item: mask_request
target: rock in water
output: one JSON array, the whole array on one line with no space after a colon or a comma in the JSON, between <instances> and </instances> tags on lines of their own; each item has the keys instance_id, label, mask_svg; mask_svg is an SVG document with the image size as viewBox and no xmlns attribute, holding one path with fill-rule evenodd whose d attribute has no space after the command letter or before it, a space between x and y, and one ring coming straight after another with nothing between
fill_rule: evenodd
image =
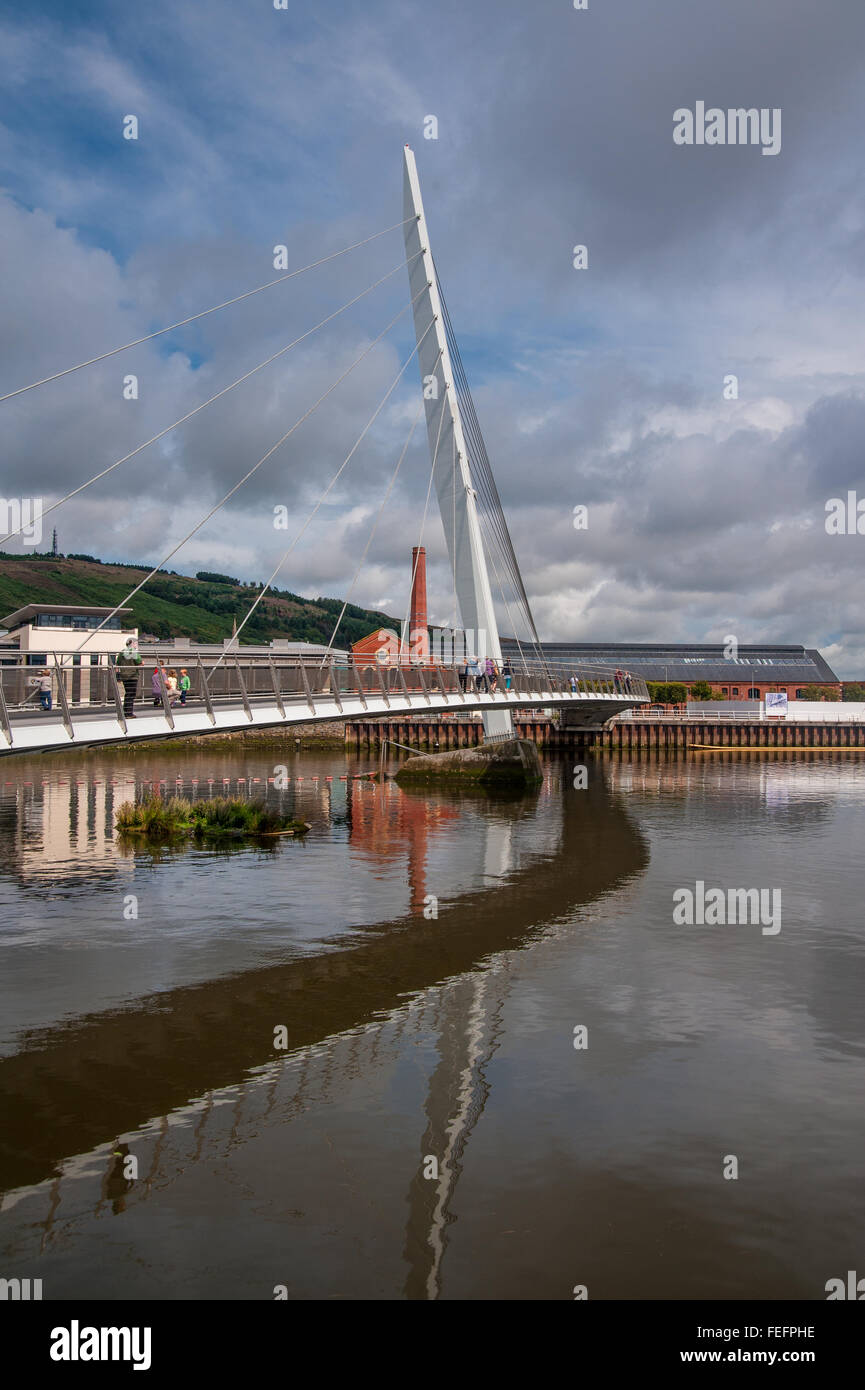
<instances>
[{"instance_id":1,"label":"rock in water","mask_svg":"<svg viewBox=\"0 0 865 1390\"><path fill-rule=\"evenodd\" d=\"M395 780L399 783L431 782L444 780L476 783L484 785L509 785L532 784L542 780L542 769L537 749L533 742L515 738L474 748L411 756L397 773Z\"/></svg>"}]
</instances>

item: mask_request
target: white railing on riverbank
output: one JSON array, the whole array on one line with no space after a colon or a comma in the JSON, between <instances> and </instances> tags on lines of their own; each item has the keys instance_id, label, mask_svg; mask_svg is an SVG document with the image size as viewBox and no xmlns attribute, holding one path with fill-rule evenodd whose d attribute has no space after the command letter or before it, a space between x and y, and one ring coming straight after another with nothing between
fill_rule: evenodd
<instances>
[{"instance_id":1,"label":"white railing on riverbank","mask_svg":"<svg viewBox=\"0 0 865 1390\"><path fill-rule=\"evenodd\" d=\"M755 702L753 710L721 710L714 704L707 707L698 703L672 709L646 705L627 710L615 716L618 721L685 723L827 723L856 724L865 723L865 703L788 701L786 716L775 713L767 714L763 702Z\"/></svg>"}]
</instances>

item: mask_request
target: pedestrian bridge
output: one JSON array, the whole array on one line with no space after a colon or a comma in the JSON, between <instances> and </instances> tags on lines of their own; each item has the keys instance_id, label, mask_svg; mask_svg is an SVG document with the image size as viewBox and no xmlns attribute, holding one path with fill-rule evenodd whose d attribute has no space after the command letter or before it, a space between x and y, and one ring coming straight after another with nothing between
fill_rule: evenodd
<instances>
[{"instance_id":1,"label":"pedestrian bridge","mask_svg":"<svg viewBox=\"0 0 865 1390\"><path fill-rule=\"evenodd\" d=\"M155 669L173 668L178 654L157 649L147 653L134 686L130 680L126 693L113 666L75 666L68 654L47 654L46 664L52 676L51 710L41 710L37 668L17 660L0 665L0 756L92 746L140 743L145 741L325 722L408 716L419 714L548 708L566 713L568 723L600 726L617 713L649 702L648 689L640 678L619 676L610 668L598 666L561 667L526 662L491 690L484 681L466 681L458 666L424 665L393 661L359 663L337 655L326 660L246 655L243 649L187 667L192 684L185 705L170 699L162 680L158 697L151 694Z\"/></svg>"},{"instance_id":2,"label":"pedestrian bridge","mask_svg":"<svg viewBox=\"0 0 865 1390\"><path fill-rule=\"evenodd\" d=\"M249 298L393 232L400 232L404 245L397 264L320 321L152 436L52 502L47 512L64 505L308 339L398 273L407 272L409 299L375 336L364 334L364 347L321 394L235 482L167 552L99 622L82 633L74 652L51 654L41 647L29 659L11 642L0 651L0 756L300 724L478 711L489 742L512 737L514 710L537 708L557 709L568 723L598 726L625 709L649 702L645 683L605 667L561 668L546 662L432 254L414 154L406 145L403 157L403 219L323 258L162 327L144 338L114 347L0 395L0 404ZM153 667L179 664L178 652L148 645L144 668L132 673L137 688L123 690L105 656L104 632L130 609L135 598L272 457L410 311L416 342L338 467L333 470L266 582L252 586L251 601L225 651L196 660L189 695L182 706L156 684L156 698L150 696ZM239 638L290 558L355 457L415 358L423 389L379 507L371 512L369 535L324 653L288 656L239 646ZM411 602L397 650L382 661L336 653L337 632L422 416L426 421L431 466L412 571ZM438 503L453 594L451 631L462 634L461 649L454 641L449 654L500 658L498 603L520 645L521 656L508 680L491 689L485 680L462 682L458 667L429 660L426 602L418 603L418 564L432 495ZM39 670L49 668L51 690L39 691ZM27 529L19 524L0 538L0 547ZM421 665L407 658L421 638ZM46 622L44 640L62 644Z\"/></svg>"}]
</instances>

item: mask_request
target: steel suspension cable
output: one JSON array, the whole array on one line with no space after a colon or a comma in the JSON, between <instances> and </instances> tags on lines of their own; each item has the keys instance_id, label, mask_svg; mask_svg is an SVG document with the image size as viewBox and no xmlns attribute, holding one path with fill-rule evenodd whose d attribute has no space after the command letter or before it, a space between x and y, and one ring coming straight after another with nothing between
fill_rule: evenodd
<instances>
[{"instance_id":1,"label":"steel suspension cable","mask_svg":"<svg viewBox=\"0 0 865 1390\"><path fill-rule=\"evenodd\" d=\"M472 472L472 481L478 484L478 489L487 506L478 508L478 514L484 525L486 536L487 553L495 571L500 593L508 614L521 657L525 661L518 634L518 628L506 596L505 585L495 559L497 551L504 572L510 581L510 586L518 607L522 607L524 616L526 611L520 597L520 585L508 558L508 548L502 541L500 527L496 526L497 515L495 505L483 485L483 475L475 458L476 466ZM471 433L467 433L467 446L471 457L473 453ZM535 655L540 658L540 653L530 634L530 643L535 646Z\"/></svg>"},{"instance_id":2,"label":"steel suspension cable","mask_svg":"<svg viewBox=\"0 0 865 1390\"><path fill-rule=\"evenodd\" d=\"M468 454L469 471L480 501L479 511L485 514L488 524L488 541L499 550L503 571L509 575L515 596L520 604L520 584L517 570L510 556L506 525L500 508L492 494L487 473L485 469L475 435L471 414L457 376L456 387L465 424L465 435Z\"/></svg>"},{"instance_id":3,"label":"steel suspension cable","mask_svg":"<svg viewBox=\"0 0 865 1390\"><path fill-rule=\"evenodd\" d=\"M494 555L488 550L490 560L492 564L500 594L508 616L509 621L514 629L514 639L516 642L521 660L525 671L528 672L528 667L519 638L516 632L516 626L513 621L513 617L504 591L495 561ZM507 659L502 653L502 659L503 663Z\"/></svg>"},{"instance_id":4,"label":"steel suspension cable","mask_svg":"<svg viewBox=\"0 0 865 1390\"><path fill-rule=\"evenodd\" d=\"M396 481L402 464L410 446L413 435L424 408L423 397L421 403L410 428L405 444L389 481L374 521L360 560L344 599L342 607L332 632L320 665L320 670L333 647L334 641L367 556L386 505Z\"/></svg>"},{"instance_id":5,"label":"steel suspension cable","mask_svg":"<svg viewBox=\"0 0 865 1390\"><path fill-rule=\"evenodd\" d=\"M405 361L382 399L369 419L346 457L319 498L313 509L285 552L265 585L254 601L234 635L238 636L269 589L277 575L314 518L345 469L371 427L399 383L414 355L418 352L423 341L433 326L433 319ZM418 293L406 308L412 307L414 301L429 288L428 283ZM225 656L224 652L213 669L217 670Z\"/></svg>"},{"instance_id":6,"label":"steel suspension cable","mask_svg":"<svg viewBox=\"0 0 865 1390\"><path fill-rule=\"evenodd\" d=\"M401 228L417 218L410 217L375 234L296 270L289 272L250 290L151 333L143 336L0 396L0 403L87 367L126 350L144 343L260 293L267 289L291 279L363 246L391 231Z\"/></svg>"},{"instance_id":7,"label":"steel suspension cable","mask_svg":"<svg viewBox=\"0 0 865 1390\"><path fill-rule=\"evenodd\" d=\"M464 369L458 344L444 296L439 283L445 330L454 368L455 378L454 384L462 408L467 446L471 455L474 440L475 472L479 475L477 480L492 510L496 508L489 487L490 483L494 487L494 482L482 435ZM507 537L507 528L499 501L496 527L504 547ZM481 464L485 457L487 462L486 471Z\"/></svg>"},{"instance_id":8,"label":"steel suspension cable","mask_svg":"<svg viewBox=\"0 0 865 1390\"><path fill-rule=\"evenodd\" d=\"M536 658L542 660L538 637L512 546L489 464L484 465L472 446L472 437L470 432L466 439L470 457L470 471L485 505L477 510L485 521L490 559L494 564L494 552L498 550L502 568L509 580L513 595L527 622L530 643L534 648ZM499 577L500 590L508 611L510 621L514 627L514 637L519 646L519 639L500 574ZM464 411L465 402L458 389ZM472 461L476 466L471 468Z\"/></svg>"},{"instance_id":9,"label":"steel suspension cable","mask_svg":"<svg viewBox=\"0 0 865 1390\"><path fill-rule=\"evenodd\" d=\"M461 357L447 306L436 271L436 275L442 306L445 330L454 365L455 384L466 426L466 442L474 467L473 478L490 514L493 532L498 542L504 569L510 575L515 594L528 622L533 644L539 653L539 639L504 515Z\"/></svg>"},{"instance_id":10,"label":"steel suspension cable","mask_svg":"<svg viewBox=\"0 0 865 1390\"><path fill-rule=\"evenodd\" d=\"M518 603L522 606L532 628L533 624L515 556L482 437L456 342L451 334L451 347L454 363L456 389L466 427L466 441L472 478L485 505L492 535L499 548L503 569L510 577Z\"/></svg>"},{"instance_id":11,"label":"steel suspension cable","mask_svg":"<svg viewBox=\"0 0 865 1390\"><path fill-rule=\"evenodd\" d=\"M404 268L407 262L403 261L395 268L292 342L285 346L149 439L43 510L43 517L73 498L185 422L225 395L323 327L375 289L386 280ZM26 528L26 524L0 538L0 545L20 534Z\"/></svg>"},{"instance_id":12,"label":"steel suspension cable","mask_svg":"<svg viewBox=\"0 0 865 1390\"><path fill-rule=\"evenodd\" d=\"M318 407L373 349L412 305L413 301L401 310L354 361L300 418L290 428L192 529L187 535L168 552L149 573L76 648L78 652L137 594L182 547L211 518L276 451L290 436ZM425 285L415 299L427 290Z\"/></svg>"}]
</instances>

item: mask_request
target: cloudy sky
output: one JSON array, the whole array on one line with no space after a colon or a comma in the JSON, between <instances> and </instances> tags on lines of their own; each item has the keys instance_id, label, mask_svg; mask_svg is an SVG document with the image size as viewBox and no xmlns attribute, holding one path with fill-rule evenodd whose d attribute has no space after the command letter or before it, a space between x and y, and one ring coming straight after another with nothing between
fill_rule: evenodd
<instances>
[{"instance_id":1,"label":"cloudy sky","mask_svg":"<svg viewBox=\"0 0 865 1390\"><path fill-rule=\"evenodd\" d=\"M863 176L865 9L860 0L657 0L591 0L585 12L566 0L333 0L276 11L271 0L152 0L146 5L60 1L31 7L0 5L1 395L273 279L273 246L285 243L292 270L400 222L403 144L416 149L432 244L540 635L559 640L800 642L820 647L841 676L865 675L864 536L826 534L827 499L865 491L865 182ZM144 442L386 276L338 318L52 514L61 549L155 565L409 305L400 230L177 331L2 403L2 496L56 499ZM168 566L265 579L375 411L415 344L407 311L332 394ZM346 595L420 398L414 360L276 581L305 594ZM402 612L430 471L425 430L418 430L351 597ZM674 110L707 107L781 108L781 147L674 145ZM432 618L448 622L452 604L439 519L426 521ZM289 508L289 532L273 529L276 505ZM122 398L126 374L138 376L139 399ZM138 140L123 139L123 118L138 117ZM574 245L588 246L588 268L573 268ZM587 529L573 529L574 506L588 507ZM438 118L438 139L423 138L428 115ZM725 399L725 377L738 378L738 399Z\"/></svg>"}]
</instances>

